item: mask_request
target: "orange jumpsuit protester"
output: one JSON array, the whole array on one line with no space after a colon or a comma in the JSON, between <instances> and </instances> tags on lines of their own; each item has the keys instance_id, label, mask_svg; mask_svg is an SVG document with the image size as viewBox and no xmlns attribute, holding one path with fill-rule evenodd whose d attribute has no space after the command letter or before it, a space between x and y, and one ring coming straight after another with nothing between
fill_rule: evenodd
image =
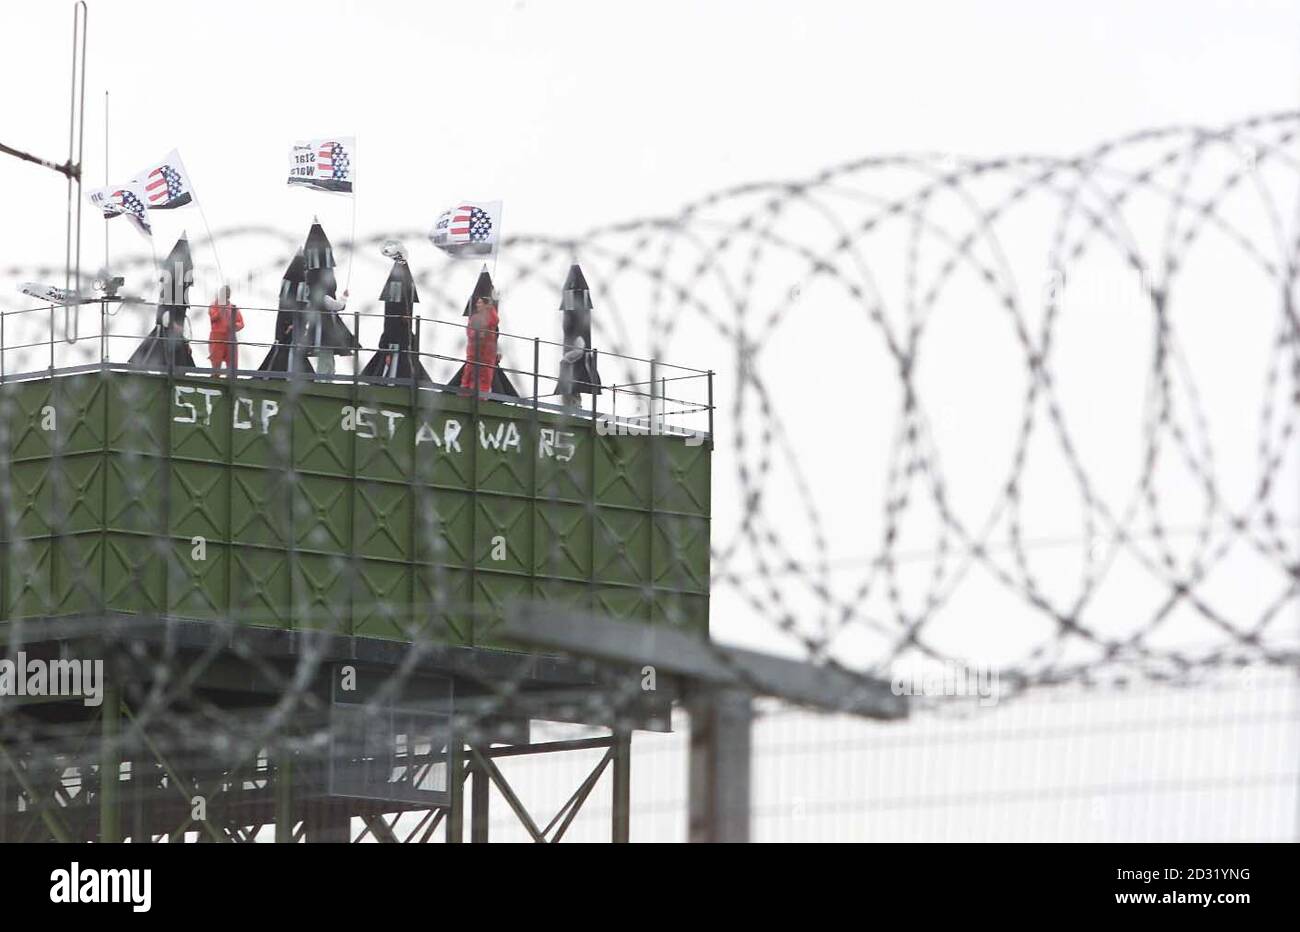
<instances>
[{"instance_id":1,"label":"orange jumpsuit protester","mask_svg":"<svg viewBox=\"0 0 1300 932\"><path fill-rule=\"evenodd\" d=\"M213 369L220 369L223 362L232 370L238 369L237 350L237 341L233 332L242 330L244 323L238 307L230 303L228 293L224 303L213 302L209 308L211 330L209 348L211 361Z\"/></svg>"},{"instance_id":2,"label":"orange jumpsuit protester","mask_svg":"<svg viewBox=\"0 0 1300 932\"><path fill-rule=\"evenodd\" d=\"M466 361L461 377L461 387L468 390L476 387L479 392L485 394L491 391L496 367L499 361L498 344L499 313L496 304L485 298L478 298L466 327L467 340Z\"/></svg>"}]
</instances>

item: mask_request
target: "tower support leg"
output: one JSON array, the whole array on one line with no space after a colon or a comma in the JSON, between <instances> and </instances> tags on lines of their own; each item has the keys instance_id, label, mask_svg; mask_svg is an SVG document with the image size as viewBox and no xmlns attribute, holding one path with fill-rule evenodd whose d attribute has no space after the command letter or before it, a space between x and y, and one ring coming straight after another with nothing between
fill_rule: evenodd
<instances>
[{"instance_id":1,"label":"tower support leg","mask_svg":"<svg viewBox=\"0 0 1300 932\"><path fill-rule=\"evenodd\" d=\"M631 758L631 732L620 732L615 733L612 755L612 776L613 788L611 838L612 843L628 843L630 839L630 780Z\"/></svg>"},{"instance_id":2,"label":"tower support leg","mask_svg":"<svg viewBox=\"0 0 1300 932\"><path fill-rule=\"evenodd\" d=\"M315 805L309 806L306 815L306 842L311 843L347 843L351 841L351 816L344 806L336 802L321 801Z\"/></svg>"},{"instance_id":3,"label":"tower support leg","mask_svg":"<svg viewBox=\"0 0 1300 932\"><path fill-rule=\"evenodd\" d=\"M471 843L488 843L489 836L490 775L481 767L474 763L471 767L472 778L471 793L471 824L470 837Z\"/></svg>"},{"instance_id":4,"label":"tower support leg","mask_svg":"<svg viewBox=\"0 0 1300 932\"><path fill-rule=\"evenodd\" d=\"M121 738L121 692L118 686L105 684L102 708L101 739L101 754L99 775L100 791L100 843L115 843L121 841L120 817L121 813L120 778L122 751Z\"/></svg>"},{"instance_id":5,"label":"tower support leg","mask_svg":"<svg viewBox=\"0 0 1300 932\"><path fill-rule=\"evenodd\" d=\"M688 835L690 842L747 842L749 837L750 778L752 699L748 693L732 690L717 690L701 694L690 701L689 816Z\"/></svg>"},{"instance_id":6,"label":"tower support leg","mask_svg":"<svg viewBox=\"0 0 1300 932\"><path fill-rule=\"evenodd\" d=\"M294 839L293 803L292 782L293 772L291 754L289 748L281 747L276 750L275 767L275 843L292 843Z\"/></svg>"},{"instance_id":7,"label":"tower support leg","mask_svg":"<svg viewBox=\"0 0 1300 932\"><path fill-rule=\"evenodd\" d=\"M446 819L446 842L451 843L462 843L464 839L463 833L464 811L464 784L465 768L464 747L458 739L453 739L449 744L448 783L449 802Z\"/></svg>"}]
</instances>

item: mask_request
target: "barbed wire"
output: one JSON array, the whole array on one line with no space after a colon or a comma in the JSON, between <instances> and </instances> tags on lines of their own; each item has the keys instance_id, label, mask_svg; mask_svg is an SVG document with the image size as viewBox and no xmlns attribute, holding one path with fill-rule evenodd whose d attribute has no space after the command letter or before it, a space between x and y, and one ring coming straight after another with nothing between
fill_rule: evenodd
<instances>
[{"instance_id":1,"label":"barbed wire","mask_svg":"<svg viewBox=\"0 0 1300 932\"><path fill-rule=\"evenodd\" d=\"M1064 159L1034 155L962 159L939 153L866 157L799 180L739 185L687 205L674 214L610 224L575 237L515 235L503 242L498 271L507 312L550 339L564 267L578 261L593 285L595 342L613 368L606 381L641 385L645 372L616 356L670 360L720 373L711 528L711 628L716 637L758 644L865 678L953 662L994 671L1005 695L1050 684L1190 680L1211 670L1248 665L1294 666L1300 658L1300 441L1300 315L1295 308L1300 235L1300 112L1256 116L1221 126L1147 129ZM176 748L208 748L246 759L278 741L302 752L329 744L328 701L310 689L326 658L331 621L295 604L301 652L291 669L269 661L254 643L218 636L196 653L170 627L147 643L120 629L136 662L156 672L134 719ZM259 225L217 231L230 282L275 281L299 244L295 234ZM380 710L442 641L428 635L428 617L457 608L457 597L437 582L409 618L379 603L414 644L367 708ZM192 686L226 651L239 656L279 699L268 709L242 716ZM411 263L425 310L457 320L465 299L464 266L440 257ZM388 230L337 248L356 253L355 283L380 282L387 264L376 247L390 239L422 242L424 230ZM145 469L154 437L136 438L141 499L153 496L160 560L167 561L170 479L155 488ZM640 698L637 682L624 679L574 699L574 713L622 714ZM9 552L16 566L31 558L20 530L28 493L9 482L0 492ZM474 727L519 698L517 675L500 674L463 726ZM49 737L39 720L8 718L14 741L37 743ZM0 288L56 272L54 266L0 268ZM114 261L116 274L150 275L154 257L136 253ZM291 433L272 438L288 484L296 483ZM305 416L302 379L284 385L289 416ZM440 547L438 515L423 515L424 545ZM228 633L260 619L234 611L216 621ZM412 410L441 411L440 395L412 393ZM113 325L119 333L153 315L127 308ZM3 395L0 446L8 451L11 396ZM341 557L326 562L345 584L356 568ZM11 651L25 643L24 622L8 624ZM1253 425L1253 463L1243 465L1245 425ZM367 314L382 308L364 296L353 304ZM970 420L954 430L952 409Z\"/></svg>"}]
</instances>

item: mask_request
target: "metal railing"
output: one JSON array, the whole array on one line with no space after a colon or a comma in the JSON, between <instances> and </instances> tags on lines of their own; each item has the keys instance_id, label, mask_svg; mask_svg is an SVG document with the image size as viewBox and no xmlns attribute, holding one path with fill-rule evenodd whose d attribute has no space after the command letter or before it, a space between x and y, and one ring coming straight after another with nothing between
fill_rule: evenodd
<instances>
[{"instance_id":1,"label":"metal railing","mask_svg":"<svg viewBox=\"0 0 1300 932\"><path fill-rule=\"evenodd\" d=\"M396 351L405 358L410 376L374 376L363 371L374 355L394 353L393 348L363 339L363 332L381 328L387 315L379 311L344 311L339 316L349 325L360 348L332 347L344 370L331 373L274 371L260 368L273 349L286 349L291 357L313 359L318 347L298 342L285 343L272 340L279 308L236 305L245 323L231 340L194 332L208 327L207 305L187 304L185 334L163 336L168 364L132 362L132 354L157 328L158 304L134 301L101 301L74 307L48 305L0 311L0 384L103 369L240 380L299 380L340 384L401 386L417 390L472 395L476 392L455 382L455 373L465 364L505 375L517 393L477 392L482 399L604 421L617 431L711 438L713 434L713 373L651 358L591 349L589 363L601 372L600 395L583 393L581 406L563 403L559 388L564 343L502 331L497 332L498 362L467 363L467 322L413 314L409 319L411 349ZM236 359L234 367L212 363L214 349L219 346ZM187 350L195 365L176 365L173 350ZM99 329L86 332L84 318L98 319ZM423 349L422 343L447 348L444 352ZM299 320L305 321L311 312L300 312Z\"/></svg>"}]
</instances>

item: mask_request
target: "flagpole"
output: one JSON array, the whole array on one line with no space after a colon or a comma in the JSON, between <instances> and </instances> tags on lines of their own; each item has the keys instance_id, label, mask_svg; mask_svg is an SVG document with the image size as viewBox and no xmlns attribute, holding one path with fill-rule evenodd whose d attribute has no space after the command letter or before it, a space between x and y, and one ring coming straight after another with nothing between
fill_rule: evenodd
<instances>
[{"instance_id":1,"label":"flagpole","mask_svg":"<svg viewBox=\"0 0 1300 932\"><path fill-rule=\"evenodd\" d=\"M101 366L108 361L108 339L107 335L108 325L108 302L104 300L101 304ZM105 89L105 110L104 137L105 149L105 187L110 186L109 177L109 91ZM110 259L110 230L108 222L104 222L105 238L104 269L104 275L106 279L111 278Z\"/></svg>"},{"instance_id":2,"label":"flagpole","mask_svg":"<svg viewBox=\"0 0 1300 932\"><path fill-rule=\"evenodd\" d=\"M105 141L105 187L110 186L109 177L109 91L105 89ZM109 269L110 257L110 229L109 224L105 222L105 257L104 262L106 273Z\"/></svg>"},{"instance_id":3,"label":"flagpole","mask_svg":"<svg viewBox=\"0 0 1300 932\"><path fill-rule=\"evenodd\" d=\"M357 184L355 167L358 153L356 135L352 139L353 149L352 157L353 169L352 213L351 224L349 262L347 275L344 292L350 292L350 282L355 252L356 220L357 214ZM360 335L356 335L359 342Z\"/></svg>"},{"instance_id":4,"label":"flagpole","mask_svg":"<svg viewBox=\"0 0 1300 932\"><path fill-rule=\"evenodd\" d=\"M497 274L497 263L502 243L502 233L504 229L503 219L504 215L504 200L497 202L499 203L497 223L499 227L497 235L498 240L497 245L493 252L493 260L492 277L496 282Z\"/></svg>"}]
</instances>

